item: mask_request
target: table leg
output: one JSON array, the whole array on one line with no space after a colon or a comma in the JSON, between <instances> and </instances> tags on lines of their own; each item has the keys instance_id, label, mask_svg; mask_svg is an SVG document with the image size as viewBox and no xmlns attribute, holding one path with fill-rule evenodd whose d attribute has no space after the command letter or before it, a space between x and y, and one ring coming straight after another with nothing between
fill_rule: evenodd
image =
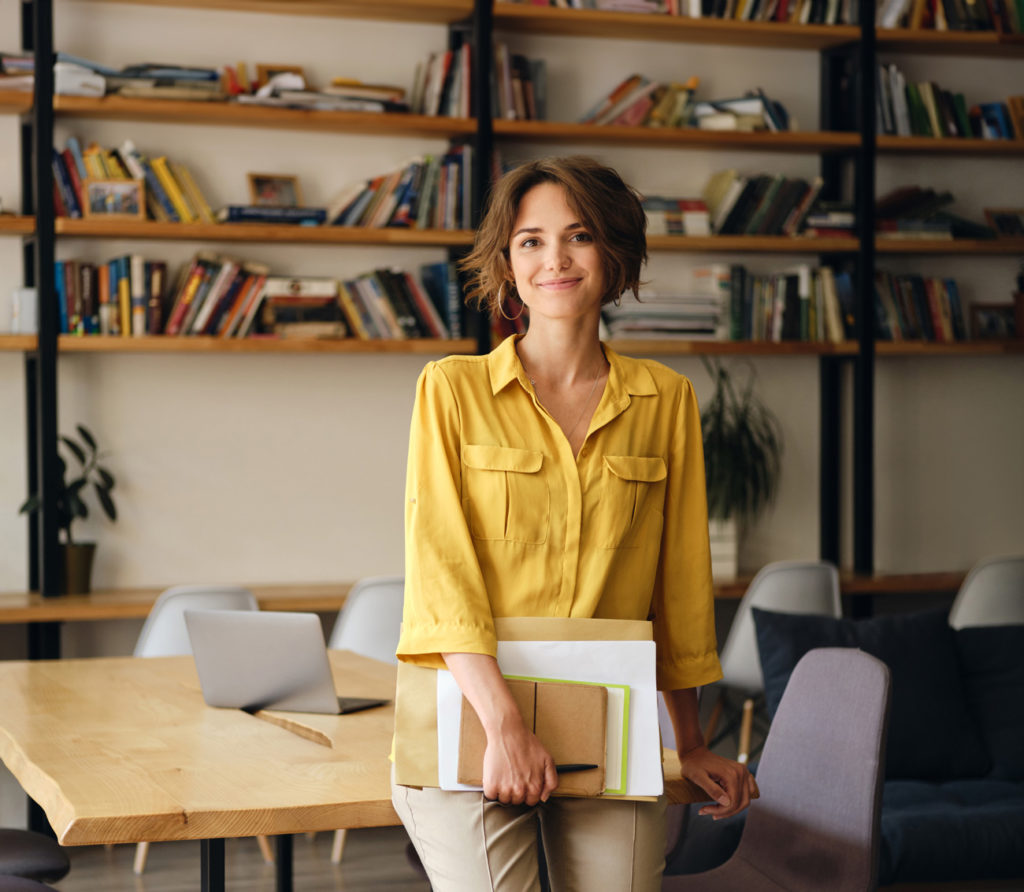
<instances>
[{"instance_id":1,"label":"table leg","mask_svg":"<svg viewBox=\"0 0 1024 892\"><path fill-rule=\"evenodd\" d=\"M57 622L33 622L28 624L28 656L30 660L60 659L61 655L61 624Z\"/></svg>"},{"instance_id":2,"label":"table leg","mask_svg":"<svg viewBox=\"0 0 1024 892\"><path fill-rule=\"evenodd\" d=\"M201 844L201 886L202 892L225 892L225 841L222 837L216 839L202 839Z\"/></svg>"},{"instance_id":3,"label":"table leg","mask_svg":"<svg viewBox=\"0 0 1024 892\"><path fill-rule=\"evenodd\" d=\"M276 837L276 858L275 862L276 878L276 892L293 892L293 837L289 834L283 834Z\"/></svg>"}]
</instances>

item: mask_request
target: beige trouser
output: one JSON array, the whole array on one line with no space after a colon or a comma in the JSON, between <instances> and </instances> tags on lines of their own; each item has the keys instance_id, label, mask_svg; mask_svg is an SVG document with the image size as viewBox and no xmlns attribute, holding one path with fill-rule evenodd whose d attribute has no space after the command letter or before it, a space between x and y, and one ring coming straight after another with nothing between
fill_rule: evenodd
<instances>
[{"instance_id":1,"label":"beige trouser","mask_svg":"<svg viewBox=\"0 0 1024 892\"><path fill-rule=\"evenodd\" d=\"M428 874L434 892L533 892L540 889L537 827L539 822L552 892L659 892L664 865L665 833L665 798L649 802L562 798L554 797L539 807L501 805L484 801L480 793L443 791L435 788L420 789L392 784L392 800Z\"/></svg>"}]
</instances>

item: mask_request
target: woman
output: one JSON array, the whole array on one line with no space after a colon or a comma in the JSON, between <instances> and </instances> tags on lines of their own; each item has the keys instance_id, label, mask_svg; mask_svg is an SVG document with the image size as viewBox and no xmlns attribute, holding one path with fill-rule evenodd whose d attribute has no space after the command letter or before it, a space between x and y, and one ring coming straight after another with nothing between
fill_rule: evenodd
<instances>
[{"instance_id":1,"label":"woman","mask_svg":"<svg viewBox=\"0 0 1024 892\"><path fill-rule=\"evenodd\" d=\"M601 306L639 288L640 265L646 261L645 218L638 196L611 170L588 158L573 157L526 163L501 178L465 266L471 276L470 297L507 316L512 303L529 308L528 332L508 339L487 356L451 357L428 365L419 380L411 432L406 514L406 597L400 660L450 670L487 732L482 794L393 786L393 800L437 892L538 889L536 825L540 822L552 890L658 890L664 862L664 803L550 797L559 784L551 757L523 722L497 666L493 616L603 617L654 621L659 689L665 693L684 773L715 800L700 811L718 818L734 814L748 805L754 781L742 765L710 753L699 730L696 688L720 677L715 641L702 448L697 404L689 381L661 364L621 357L602 344L598 335Z\"/></svg>"}]
</instances>

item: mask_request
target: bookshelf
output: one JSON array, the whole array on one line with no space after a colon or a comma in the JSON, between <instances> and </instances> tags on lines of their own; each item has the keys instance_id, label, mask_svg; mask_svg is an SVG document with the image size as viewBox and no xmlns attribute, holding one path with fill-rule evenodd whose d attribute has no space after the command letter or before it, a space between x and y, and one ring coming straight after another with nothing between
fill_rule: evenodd
<instances>
[{"instance_id":1,"label":"bookshelf","mask_svg":"<svg viewBox=\"0 0 1024 892\"><path fill-rule=\"evenodd\" d=\"M114 98L54 97L52 111L58 124L117 125L121 122L197 127L197 132L219 127L306 135L315 139L337 135L399 140L491 138L502 145L655 152L658 158L689 159L725 152L777 159L796 156L842 161L864 154L868 159L916 157L1013 160L1024 152L1020 141L934 140L880 136L868 141L860 131L816 130L779 133L736 133L595 126L545 121L489 121L258 108L250 106ZM676 18L522 5L498 1L487 29L512 36L528 46L532 39L598 38L614 52L619 43L635 41L716 46L739 61L746 50L786 50L830 56L858 47L862 31L852 26L818 26ZM58 219L52 233L60 239L294 245L297 249L366 248L400 253L424 248L463 249L471 243L472 232L377 230L237 224L215 226ZM130 363L134 354L158 357L186 353L179 366L224 354L320 355L383 357L400 364L403 358L475 351L474 342L220 341L207 338L85 338L60 336L54 350L81 369L91 369L90 363ZM963 344L873 343L868 358L858 342L783 344L624 339L612 342L616 350L658 357L728 356L777 358L804 357L835 370L851 362L941 357L970 359L1019 356L1018 342L982 342ZM390 23L445 26L463 22L475 13L472 0L385 0L372 4L342 0L296 0L128 0L120 5L159 9L222 10L238 16L272 14L300 35L304 16L374 19L383 40ZM653 236L648 247L660 256L752 255L770 263L786 264L798 255L857 261L865 247L858 240L736 236L694 237ZM904 52L925 56L1024 58L1024 45L1019 40L978 33L928 33L878 30L876 53ZM1014 257L1024 252L1024 240L962 241L875 240L873 252L886 257ZM30 94L0 94L0 111L23 114L32 111ZM32 353L38 345L35 337L0 337L0 351ZM0 230L27 236L35 230L31 217L0 218Z\"/></svg>"},{"instance_id":2,"label":"bookshelf","mask_svg":"<svg viewBox=\"0 0 1024 892\"><path fill-rule=\"evenodd\" d=\"M0 114L14 114L18 115L27 113L31 110L32 104L32 93L29 91L22 91L4 90L0 89Z\"/></svg>"}]
</instances>

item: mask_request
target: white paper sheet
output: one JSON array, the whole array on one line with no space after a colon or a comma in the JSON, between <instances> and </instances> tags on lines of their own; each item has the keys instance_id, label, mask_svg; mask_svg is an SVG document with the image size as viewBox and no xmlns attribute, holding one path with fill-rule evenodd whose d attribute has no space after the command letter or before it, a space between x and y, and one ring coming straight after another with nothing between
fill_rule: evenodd
<instances>
[{"instance_id":1,"label":"white paper sheet","mask_svg":"<svg viewBox=\"0 0 1024 892\"><path fill-rule=\"evenodd\" d=\"M498 663L503 674L567 681L629 686L628 750L625 795L644 796L661 795L663 788L655 674L655 644L651 641L603 641L541 642L503 641L498 643ZM450 673L439 670L437 688L439 784L445 790L477 790L481 788L458 784L458 750L461 716L462 694Z\"/></svg>"}]
</instances>

